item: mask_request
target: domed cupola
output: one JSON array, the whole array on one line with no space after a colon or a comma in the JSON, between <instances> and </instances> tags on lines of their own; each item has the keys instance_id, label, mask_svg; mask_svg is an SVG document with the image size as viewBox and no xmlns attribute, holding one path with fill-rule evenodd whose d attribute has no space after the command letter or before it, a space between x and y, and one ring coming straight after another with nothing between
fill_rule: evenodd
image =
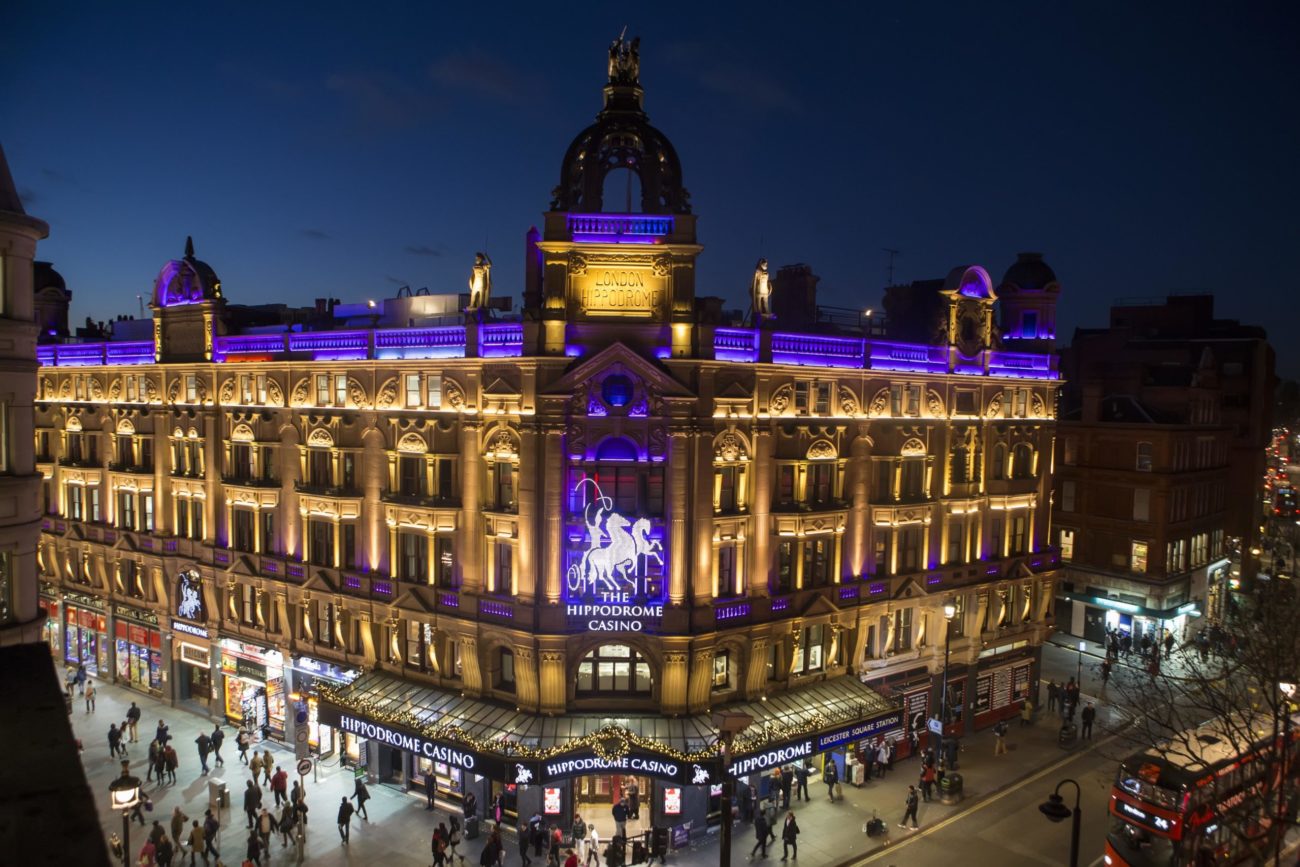
<instances>
[{"instance_id":1,"label":"domed cupola","mask_svg":"<svg viewBox=\"0 0 1300 867\"><path fill-rule=\"evenodd\" d=\"M1055 315L1061 287L1053 270L1044 260L1039 252L1023 252L1018 254L1017 260L1007 271L998 289L1002 337L1005 347L1027 351L1050 351L1055 339Z\"/></svg>"},{"instance_id":2,"label":"domed cupola","mask_svg":"<svg viewBox=\"0 0 1300 867\"><path fill-rule=\"evenodd\" d=\"M640 182L641 194L639 214L690 214L689 193L682 184L681 166L674 147L664 134L650 124L642 106L643 92L639 82L639 37L626 42L621 35L609 47L608 82L604 88L604 107L594 123L579 133L567 150L561 170L560 183L554 190L550 211L593 213L604 212L603 189L606 177L612 170L625 169L635 173Z\"/></svg>"},{"instance_id":3,"label":"domed cupola","mask_svg":"<svg viewBox=\"0 0 1300 867\"><path fill-rule=\"evenodd\" d=\"M155 282L151 307L154 324L155 359L160 362L212 360L216 337L224 332L224 312L226 303L220 281L212 267L195 257L192 238L187 237L184 257L167 263L161 270Z\"/></svg>"},{"instance_id":4,"label":"domed cupola","mask_svg":"<svg viewBox=\"0 0 1300 867\"><path fill-rule=\"evenodd\" d=\"M166 263L155 282L154 303L160 307L192 304L207 300L214 300L222 298L220 281L215 272L207 263L195 258L192 237L187 237L184 258Z\"/></svg>"}]
</instances>

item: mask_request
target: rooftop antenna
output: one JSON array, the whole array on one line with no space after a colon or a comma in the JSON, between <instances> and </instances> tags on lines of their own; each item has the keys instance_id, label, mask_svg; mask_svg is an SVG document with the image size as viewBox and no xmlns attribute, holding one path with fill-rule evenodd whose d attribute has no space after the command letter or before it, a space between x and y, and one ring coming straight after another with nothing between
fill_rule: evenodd
<instances>
[{"instance_id":1,"label":"rooftop antenna","mask_svg":"<svg viewBox=\"0 0 1300 867\"><path fill-rule=\"evenodd\" d=\"M887 277L887 286L894 286L895 264L895 258L901 256L901 251L897 249L886 248L881 249L888 254Z\"/></svg>"},{"instance_id":2,"label":"rooftop antenna","mask_svg":"<svg viewBox=\"0 0 1300 867\"><path fill-rule=\"evenodd\" d=\"M144 308L142 294L137 294L137 300L139 307L139 316L142 320L144 317Z\"/></svg>"}]
</instances>

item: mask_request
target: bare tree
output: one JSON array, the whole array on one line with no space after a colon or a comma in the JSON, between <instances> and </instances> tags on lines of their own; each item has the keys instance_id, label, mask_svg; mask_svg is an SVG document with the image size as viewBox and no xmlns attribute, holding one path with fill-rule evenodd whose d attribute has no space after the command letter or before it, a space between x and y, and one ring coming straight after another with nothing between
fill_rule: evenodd
<instances>
[{"instance_id":1,"label":"bare tree","mask_svg":"<svg viewBox=\"0 0 1300 867\"><path fill-rule=\"evenodd\" d=\"M1184 647L1158 665L1129 670L1111 681L1108 698L1127 710L1128 722L1113 729L1118 747L1129 757L1142 752L1196 777L1215 764L1230 765L1236 757L1254 755L1251 761L1239 766L1240 772L1221 777L1215 784L1195 792L1191 814L1213 811L1214 821L1232 836L1232 849L1253 854L1260 864L1275 856L1273 848L1282 835L1270 833L1276 816L1293 814L1294 781L1300 772L1300 756L1281 750L1283 729L1294 742L1300 731L1287 717L1294 707L1284 695L1284 684L1294 685L1300 676L1300 602L1291 583L1275 580L1241 605L1230 619L1212 631L1216 640Z\"/></svg>"}]
</instances>

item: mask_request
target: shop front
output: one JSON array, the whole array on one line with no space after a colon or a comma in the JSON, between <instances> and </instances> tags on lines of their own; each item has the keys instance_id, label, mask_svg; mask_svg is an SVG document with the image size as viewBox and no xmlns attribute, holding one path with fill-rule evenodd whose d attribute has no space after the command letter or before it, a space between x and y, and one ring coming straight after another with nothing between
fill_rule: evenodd
<instances>
[{"instance_id":1,"label":"shop front","mask_svg":"<svg viewBox=\"0 0 1300 867\"><path fill-rule=\"evenodd\" d=\"M62 658L63 651L62 640L62 612L56 589L41 581L39 596L41 607L45 610L46 618L42 628L42 638L49 647L55 660Z\"/></svg>"},{"instance_id":2,"label":"shop front","mask_svg":"<svg viewBox=\"0 0 1300 867\"><path fill-rule=\"evenodd\" d=\"M174 619L172 625L176 657L176 700L196 703L207 708L214 697L212 690L212 650L208 632L205 627L188 622Z\"/></svg>"},{"instance_id":3,"label":"shop front","mask_svg":"<svg viewBox=\"0 0 1300 867\"><path fill-rule=\"evenodd\" d=\"M343 686L352 682L360 673L353 669L346 669L338 665L303 656L294 656L291 663L293 683L292 699L296 702L304 702L307 710L308 744L309 750L321 757L327 757L344 748L342 735L335 728L320 721L319 710L319 684ZM354 765L360 751L356 739L352 742L344 752L351 755Z\"/></svg>"},{"instance_id":4,"label":"shop front","mask_svg":"<svg viewBox=\"0 0 1300 867\"><path fill-rule=\"evenodd\" d=\"M1070 634L1079 636L1096 643L1105 644L1108 633L1116 632L1122 636L1128 636L1136 648L1144 637L1163 642L1166 635L1173 635L1179 645L1190 639L1193 624L1204 615L1197 601L1186 601L1187 594L1182 592L1171 597L1177 603L1162 609L1104 596L1069 594L1057 597L1057 620ZM1215 564L1215 574L1226 575L1226 567ZM1216 595L1212 601L1222 608L1221 597ZM1209 586L1203 586L1204 598L1210 593Z\"/></svg>"},{"instance_id":5,"label":"shop front","mask_svg":"<svg viewBox=\"0 0 1300 867\"><path fill-rule=\"evenodd\" d=\"M113 609L114 621L114 651L116 680L119 684L160 695L164 687L162 643L162 634L158 626L157 616L151 612L116 604Z\"/></svg>"},{"instance_id":6,"label":"shop front","mask_svg":"<svg viewBox=\"0 0 1300 867\"><path fill-rule=\"evenodd\" d=\"M283 657L280 652L230 638L220 640L223 706L225 716L232 724L260 732L264 738L284 740L286 699Z\"/></svg>"},{"instance_id":7,"label":"shop front","mask_svg":"<svg viewBox=\"0 0 1300 867\"><path fill-rule=\"evenodd\" d=\"M106 610L102 600L78 594L68 594L65 598L64 605L66 621L63 628L64 645L63 658L70 665L85 664L88 673L106 677L111 675L110 654L110 643L108 639Z\"/></svg>"}]
</instances>

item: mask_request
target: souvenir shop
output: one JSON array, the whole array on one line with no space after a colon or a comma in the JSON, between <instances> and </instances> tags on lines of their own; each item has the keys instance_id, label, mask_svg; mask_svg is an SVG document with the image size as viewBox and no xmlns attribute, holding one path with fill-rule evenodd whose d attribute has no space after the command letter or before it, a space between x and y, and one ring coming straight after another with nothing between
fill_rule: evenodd
<instances>
[{"instance_id":1,"label":"souvenir shop","mask_svg":"<svg viewBox=\"0 0 1300 867\"><path fill-rule=\"evenodd\" d=\"M176 700L197 702L206 707L212 699L212 672L211 667L212 651L206 628L187 622L173 619L172 628L175 644L177 666L176 687Z\"/></svg>"},{"instance_id":2,"label":"souvenir shop","mask_svg":"<svg viewBox=\"0 0 1300 867\"><path fill-rule=\"evenodd\" d=\"M163 669L162 634L158 626L157 616L151 612L117 604L113 609L114 642L117 682L138 689L160 694L163 689Z\"/></svg>"},{"instance_id":3,"label":"souvenir shop","mask_svg":"<svg viewBox=\"0 0 1300 867\"><path fill-rule=\"evenodd\" d=\"M107 633L107 618L104 602L96 598L79 594L66 594L64 604L66 620L63 631L64 639L64 658L67 663L74 666L80 662L85 664L88 673L106 677L111 674L110 655L110 646Z\"/></svg>"},{"instance_id":4,"label":"souvenir shop","mask_svg":"<svg viewBox=\"0 0 1300 867\"><path fill-rule=\"evenodd\" d=\"M303 656L294 656L292 660L292 699L296 702L305 702L307 710L308 745L311 752L323 758L333 755L340 750L349 757L349 763L356 765L360 759L359 739L337 731L335 727L322 723L320 719L318 688L320 684L345 685L353 681L361 673L353 669L346 669L334 663L326 662Z\"/></svg>"},{"instance_id":5,"label":"souvenir shop","mask_svg":"<svg viewBox=\"0 0 1300 867\"><path fill-rule=\"evenodd\" d=\"M235 726L248 726L270 738L283 741L285 737L285 718L286 700L283 656L280 651L229 638L222 638L220 642L223 704L226 718Z\"/></svg>"}]
</instances>

